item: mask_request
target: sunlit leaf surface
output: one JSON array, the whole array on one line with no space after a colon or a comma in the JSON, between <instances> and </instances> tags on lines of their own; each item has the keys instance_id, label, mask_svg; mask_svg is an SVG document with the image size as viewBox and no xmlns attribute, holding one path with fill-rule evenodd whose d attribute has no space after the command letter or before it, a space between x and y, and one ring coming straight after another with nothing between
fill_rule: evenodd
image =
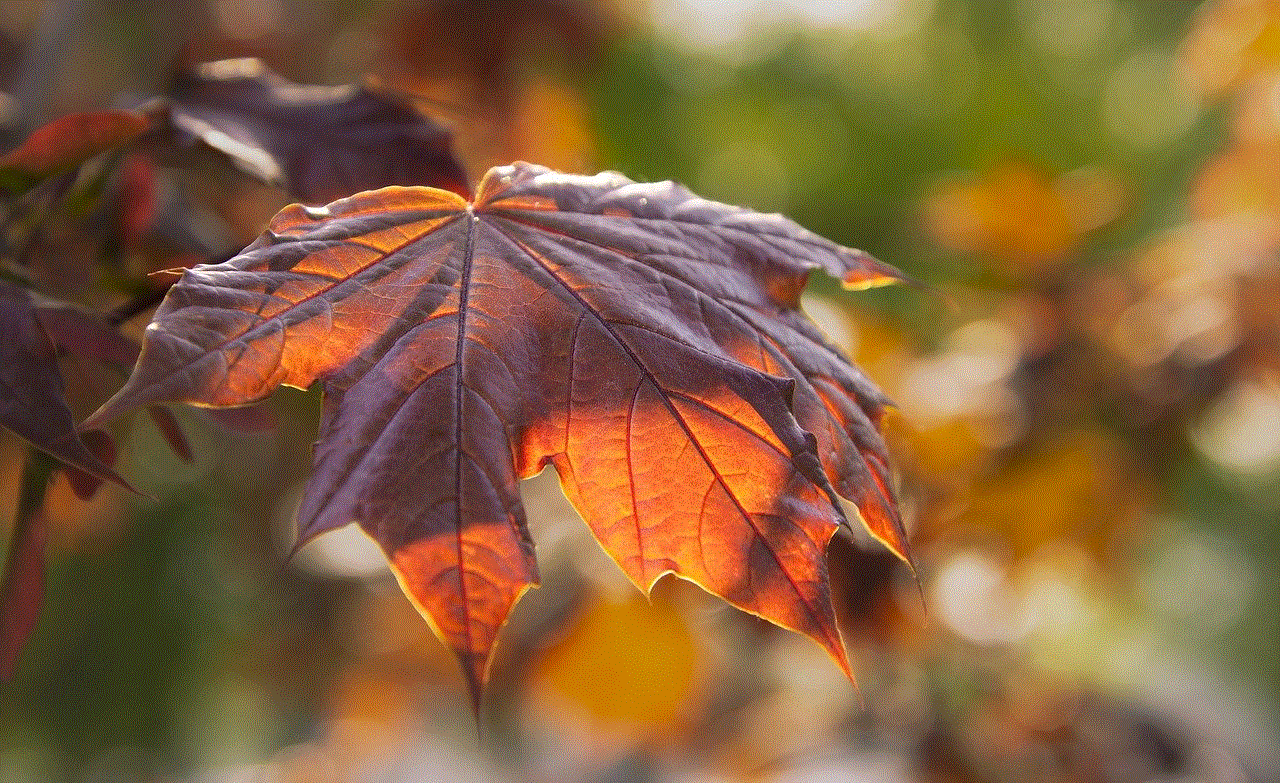
<instances>
[{"instance_id":1,"label":"sunlit leaf surface","mask_svg":"<svg viewBox=\"0 0 1280 783\"><path fill-rule=\"evenodd\" d=\"M837 495L853 500L871 533L906 557L878 423L885 399L798 309L798 296L812 270L820 268L854 288L893 281L897 270L816 236L783 218L706 201L671 183L639 184L613 173L581 178L517 163L488 172L473 203L436 188L391 188L359 194L322 208L287 207L254 244L228 263L194 268L172 289L147 332L142 356L126 387L92 418L100 422L128 408L164 401L231 407L261 399L281 384L303 388L320 379L327 393L314 467L298 516L300 542L355 520L383 547L405 591L461 659L477 699L497 634L515 600L539 578L517 483L553 463L567 495L629 578L646 592L666 572L688 578L742 609L813 638L849 671L830 601L824 549L842 520Z\"/></svg>"}]
</instances>

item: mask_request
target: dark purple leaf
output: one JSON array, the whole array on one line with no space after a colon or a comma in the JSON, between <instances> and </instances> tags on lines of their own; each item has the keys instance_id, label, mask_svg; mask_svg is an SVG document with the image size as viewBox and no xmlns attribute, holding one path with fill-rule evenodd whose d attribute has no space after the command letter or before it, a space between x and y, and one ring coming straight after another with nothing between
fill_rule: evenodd
<instances>
[{"instance_id":1,"label":"dark purple leaf","mask_svg":"<svg viewBox=\"0 0 1280 783\"><path fill-rule=\"evenodd\" d=\"M89 450L77 432L72 414L67 405L63 381L58 368L55 346L39 317L28 292L6 283L0 283L0 369L0 423L45 452L85 473L130 489L129 485Z\"/></svg>"},{"instance_id":2,"label":"dark purple leaf","mask_svg":"<svg viewBox=\"0 0 1280 783\"><path fill-rule=\"evenodd\" d=\"M363 190L392 185L429 185L467 194L466 176L453 154L450 133L395 96L379 93L368 87L295 85L267 69L259 60L246 59L207 63L196 73L182 75L171 96L171 120L175 128L223 152L247 172L263 180L284 186L295 198L308 203L322 203Z\"/></svg>"}]
</instances>

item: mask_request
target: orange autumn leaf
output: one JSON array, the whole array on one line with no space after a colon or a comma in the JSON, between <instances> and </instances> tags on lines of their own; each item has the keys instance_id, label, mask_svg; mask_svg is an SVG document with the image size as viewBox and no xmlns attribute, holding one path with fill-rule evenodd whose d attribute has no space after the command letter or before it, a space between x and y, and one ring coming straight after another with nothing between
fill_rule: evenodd
<instances>
[{"instance_id":1,"label":"orange autumn leaf","mask_svg":"<svg viewBox=\"0 0 1280 783\"><path fill-rule=\"evenodd\" d=\"M853 288L894 281L900 273L864 254L831 243L782 218L704 200L673 183L638 184L612 172L585 178L516 163L487 173L470 203L447 190L393 187L362 193L318 209L294 205L281 211L256 243L227 263L193 268L172 288L148 329L142 355L127 385L90 420L98 423L131 408L166 401L231 407L262 399L281 384L304 388L320 379L326 399L314 467L298 516L300 542L355 521L382 546L406 594L460 659L477 702L498 633L514 602L539 579L517 483L553 464L566 494L628 577L645 592L668 572L695 582L734 605L813 639L849 672L830 599L824 548L843 519L837 496L853 501L869 531L905 559L906 545L879 426L885 398L799 311L799 295L813 269L822 269Z\"/></svg>"},{"instance_id":2,"label":"orange autumn leaf","mask_svg":"<svg viewBox=\"0 0 1280 783\"><path fill-rule=\"evenodd\" d=\"M955 252L990 255L1011 272L1034 272L1056 264L1078 247L1084 235L1110 222L1120 213L1123 197L1119 185L1105 172L1085 169L1057 177L1025 162L1009 160L982 173L940 185L924 204L923 216L926 227L942 245Z\"/></svg>"},{"instance_id":3,"label":"orange autumn leaf","mask_svg":"<svg viewBox=\"0 0 1280 783\"><path fill-rule=\"evenodd\" d=\"M1196 217L1211 220L1238 214L1280 214L1280 178L1274 165L1280 152L1280 144L1272 143L1234 149L1220 155L1201 171L1191 193L1191 205Z\"/></svg>"},{"instance_id":4,"label":"orange autumn leaf","mask_svg":"<svg viewBox=\"0 0 1280 783\"><path fill-rule=\"evenodd\" d=\"M647 602L638 598L623 602L595 599L579 614L567 635L539 654L532 677L552 702L568 703L604 727L621 733L641 729L662 730L679 721L689 708L698 686L704 658L693 631L673 600ZM619 660L628 662L620 669Z\"/></svg>"},{"instance_id":5,"label":"orange autumn leaf","mask_svg":"<svg viewBox=\"0 0 1280 783\"><path fill-rule=\"evenodd\" d=\"M1016 557L1027 557L1050 540L1067 539L1086 545L1088 550L1102 556L1116 531L1134 523L1144 495L1144 479L1133 472L1122 449L1101 432L1085 430L1067 434L1057 441L1022 456L994 475L974 484L964 519L976 528L999 531L1001 540L1007 543Z\"/></svg>"},{"instance_id":6,"label":"orange autumn leaf","mask_svg":"<svg viewBox=\"0 0 1280 783\"><path fill-rule=\"evenodd\" d=\"M594 158L594 143L586 105L582 97L575 89L549 79L531 79L518 94L512 124L513 141L520 158L541 160L550 168L567 171L582 171L585 163Z\"/></svg>"}]
</instances>

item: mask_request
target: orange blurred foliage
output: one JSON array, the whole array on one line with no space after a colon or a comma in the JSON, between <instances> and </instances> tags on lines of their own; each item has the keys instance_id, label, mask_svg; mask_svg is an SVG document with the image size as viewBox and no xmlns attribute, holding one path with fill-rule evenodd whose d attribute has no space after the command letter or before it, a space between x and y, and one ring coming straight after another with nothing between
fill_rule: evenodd
<instances>
[{"instance_id":1,"label":"orange blurred foliage","mask_svg":"<svg viewBox=\"0 0 1280 783\"><path fill-rule=\"evenodd\" d=\"M960 253L991 256L1005 273L1017 276L1034 275L1055 266L1077 247L1085 234L1108 223L1119 214L1123 201L1122 189L1114 177L1102 171L1086 170L1056 177L1025 161L1007 159L978 174L959 177L938 186L923 204L924 226L944 248Z\"/></svg>"},{"instance_id":2,"label":"orange blurred foliage","mask_svg":"<svg viewBox=\"0 0 1280 783\"><path fill-rule=\"evenodd\" d=\"M553 714L586 718L595 729L635 736L647 736L675 730L692 716L707 672L707 655L670 589L658 589L652 602L633 594L619 602L596 596L579 614L566 635L539 653L530 680L543 703L554 707Z\"/></svg>"}]
</instances>

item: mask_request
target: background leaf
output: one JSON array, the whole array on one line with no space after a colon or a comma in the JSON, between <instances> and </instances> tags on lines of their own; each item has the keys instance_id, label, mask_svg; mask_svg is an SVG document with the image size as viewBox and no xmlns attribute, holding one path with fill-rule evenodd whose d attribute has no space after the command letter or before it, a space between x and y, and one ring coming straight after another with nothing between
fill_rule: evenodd
<instances>
[{"instance_id":1,"label":"background leaf","mask_svg":"<svg viewBox=\"0 0 1280 783\"><path fill-rule=\"evenodd\" d=\"M392 185L429 185L467 194L467 177L451 152L451 134L399 98L370 87L297 85L268 70L259 60L245 59L207 63L195 72L181 74L171 93L169 119L176 129L224 153L247 172L263 180L284 186L294 198L307 203L322 203L363 190Z\"/></svg>"},{"instance_id":2,"label":"background leaf","mask_svg":"<svg viewBox=\"0 0 1280 783\"><path fill-rule=\"evenodd\" d=\"M59 118L34 131L21 146L0 157L0 188L15 192L22 192L45 177L70 170L81 163L99 154L116 149L135 139L147 130L151 124L147 118L131 112L109 110L71 114Z\"/></svg>"},{"instance_id":3,"label":"background leaf","mask_svg":"<svg viewBox=\"0 0 1280 783\"><path fill-rule=\"evenodd\" d=\"M50 455L87 474L128 487L109 465L105 464L86 447L77 431L72 414L66 403L63 381L57 365L54 345L38 317L37 310L27 293L9 284L0 282L0 332L6 336L0 348L0 423Z\"/></svg>"}]
</instances>

